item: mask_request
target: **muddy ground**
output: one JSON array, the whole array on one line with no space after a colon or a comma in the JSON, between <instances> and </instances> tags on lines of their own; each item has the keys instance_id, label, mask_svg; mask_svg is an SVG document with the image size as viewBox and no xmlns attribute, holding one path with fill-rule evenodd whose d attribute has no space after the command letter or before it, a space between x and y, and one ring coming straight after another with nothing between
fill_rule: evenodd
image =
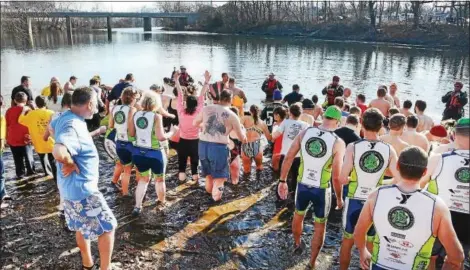
<instances>
[{"instance_id":1,"label":"muddy ground","mask_svg":"<svg viewBox=\"0 0 470 270\"><path fill-rule=\"evenodd\" d=\"M174 157L169 160L167 179L167 207L162 211L155 210L155 190L153 184L149 187L146 198L144 211L140 217L135 218L130 215L133 208L134 198L122 198L110 185L113 168L113 163L103 150L101 142L96 142L100 153L100 168L101 176L99 187L118 220L119 226L116 232L116 239L113 257L113 269L307 269L310 241L313 230L313 218L310 212L307 216L304 228L303 240L307 243L308 249L301 255L292 255L293 242L290 229L293 212L293 201L278 202L275 193L276 182L269 164L270 160L266 157L265 170L261 173L253 173L248 177L242 177L238 186L227 184L222 202L214 203L205 192L202 180L198 186L178 183L177 174L177 161ZM79 269L81 264L80 255L76 247L74 233L67 232L57 214L59 199L53 180L38 175L29 179L18 181L14 179L14 166L11 154L8 150L3 156L6 170L6 189L14 199L9 206L1 210L1 239L0 262L1 269ZM316 269L337 269L341 234L341 212L332 210L327 229L325 246L319 257L320 266ZM353 256L351 269L358 269L358 258L356 250ZM96 242L92 244L94 257L98 258ZM41 167L37 158L36 167ZM133 181L132 190L136 187Z\"/></svg>"}]
</instances>

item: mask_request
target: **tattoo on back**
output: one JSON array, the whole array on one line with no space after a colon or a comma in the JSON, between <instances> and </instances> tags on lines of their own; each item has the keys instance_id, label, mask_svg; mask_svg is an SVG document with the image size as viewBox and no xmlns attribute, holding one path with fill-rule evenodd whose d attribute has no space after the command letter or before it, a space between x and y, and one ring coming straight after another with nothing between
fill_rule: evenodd
<instances>
[{"instance_id":1,"label":"tattoo on back","mask_svg":"<svg viewBox=\"0 0 470 270\"><path fill-rule=\"evenodd\" d=\"M222 135L226 133L226 128L223 122L224 121L219 120L216 113L214 113L208 117L208 120L205 127L205 133L207 133L211 135L211 136Z\"/></svg>"}]
</instances>

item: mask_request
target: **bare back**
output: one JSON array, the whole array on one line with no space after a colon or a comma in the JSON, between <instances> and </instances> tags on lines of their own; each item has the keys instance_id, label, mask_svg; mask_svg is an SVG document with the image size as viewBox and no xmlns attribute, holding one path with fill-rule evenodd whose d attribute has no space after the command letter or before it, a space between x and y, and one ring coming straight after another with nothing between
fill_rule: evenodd
<instances>
[{"instance_id":1,"label":"bare back","mask_svg":"<svg viewBox=\"0 0 470 270\"><path fill-rule=\"evenodd\" d=\"M215 104L204 107L202 111L202 132L200 135L200 139L204 141L224 144L228 144L229 139L228 138L229 133L234 129L237 124L240 125L239 123L238 116L229 109L230 108Z\"/></svg>"},{"instance_id":2,"label":"bare back","mask_svg":"<svg viewBox=\"0 0 470 270\"><path fill-rule=\"evenodd\" d=\"M381 111L384 116L388 117L389 115L389 109L391 108L391 104L387 100L378 98L371 101L369 107L374 108L375 108Z\"/></svg>"},{"instance_id":3,"label":"bare back","mask_svg":"<svg viewBox=\"0 0 470 270\"><path fill-rule=\"evenodd\" d=\"M247 142L251 142L259 140L267 127L264 126L266 125L263 120L258 120L257 124L254 123L254 120L252 116L244 116L242 119L242 123L246 131Z\"/></svg>"},{"instance_id":4,"label":"bare back","mask_svg":"<svg viewBox=\"0 0 470 270\"><path fill-rule=\"evenodd\" d=\"M426 137L422 134L415 131L404 131L403 135L401 137L402 140L410 145L418 146L419 147L424 151L427 153L429 150L430 145Z\"/></svg>"},{"instance_id":5,"label":"bare back","mask_svg":"<svg viewBox=\"0 0 470 270\"><path fill-rule=\"evenodd\" d=\"M423 131L430 130L434 125L434 123L431 117L428 116L423 114L424 115L416 115L419 120L417 128L417 132L421 132Z\"/></svg>"},{"instance_id":6,"label":"bare back","mask_svg":"<svg viewBox=\"0 0 470 270\"><path fill-rule=\"evenodd\" d=\"M398 157L402 151L407 147L410 145L400 138L400 137L388 134L380 137L380 141L381 140L391 145L395 150L397 154Z\"/></svg>"}]
</instances>

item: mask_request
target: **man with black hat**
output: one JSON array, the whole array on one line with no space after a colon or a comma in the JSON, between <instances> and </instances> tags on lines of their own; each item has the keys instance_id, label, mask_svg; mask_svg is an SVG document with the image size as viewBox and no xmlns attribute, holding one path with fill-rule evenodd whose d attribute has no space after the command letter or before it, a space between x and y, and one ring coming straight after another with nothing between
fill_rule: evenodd
<instances>
[{"instance_id":1,"label":"man with black hat","mask_svg":"<svg viewBox=\"0 0 470 270\"><path fill-rule=\"evenodd\" d=\"M462 92L463 82L457 81L454 85L454 91L450 91L444 95L441 99L443 103L446 103L446 107L444 111L442 120L452 119L457 120L463 116L464 112L463 108L468 102L468 96L466 92Z\"/></svg>"}]
</instances>

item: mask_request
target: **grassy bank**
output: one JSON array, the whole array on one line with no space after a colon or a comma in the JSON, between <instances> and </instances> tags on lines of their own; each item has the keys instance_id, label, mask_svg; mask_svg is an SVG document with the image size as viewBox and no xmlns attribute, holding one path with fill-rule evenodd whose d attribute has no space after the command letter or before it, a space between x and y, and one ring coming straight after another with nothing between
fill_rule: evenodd
<instances>
[{"instance_id":1,"label":"grassy bank","mask_svg":"<svg viewBox=\"0 0 470 270\"><path fill-rule=\"evenodd\" d=\"M340 23L319 24L310 26L303 26L299 24L292 23L288 24L262 25L251 27L245 27L240 29L236 29L224 27L201 27L196 30L229 34L236 34L266 36L284 36L301 37L317 39L342 40L354 41L395 43L424 46L429 47L446 47L464 50L470 49L469 34L469 30L452 25L422 25L417 29L412 29L411 25L388 25L375 29L364 23Z\"/></svg>"}]
</instances>

